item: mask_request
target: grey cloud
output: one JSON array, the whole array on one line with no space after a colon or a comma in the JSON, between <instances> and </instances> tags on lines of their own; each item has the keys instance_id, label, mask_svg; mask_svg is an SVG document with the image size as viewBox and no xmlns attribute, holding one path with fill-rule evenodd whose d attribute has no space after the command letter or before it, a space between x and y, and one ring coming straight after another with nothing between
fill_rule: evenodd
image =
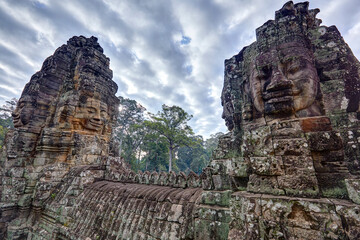
<instances>
[{"instance_id":1,"label":"grey cloud","mask_svg":"<svg viewBox=\"0 0 360 240\"><path fill-rule=\"evenodd\" d=\"M0 44L0 62L9 67L12 69L17 69L23 72L28 72L32 70L32 68L28 63L24 62L21 66L21 68L19 68L19 62L21 62L23 61L19 56L18 54L6 48Z\"/></svg>"}]
</instances>

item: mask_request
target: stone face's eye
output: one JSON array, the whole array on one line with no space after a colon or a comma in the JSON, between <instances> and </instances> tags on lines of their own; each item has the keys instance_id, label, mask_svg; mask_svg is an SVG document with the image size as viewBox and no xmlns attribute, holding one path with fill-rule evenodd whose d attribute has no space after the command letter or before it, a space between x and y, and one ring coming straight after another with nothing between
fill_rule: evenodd
<instances>
[{"instance_id":1,"label":"stone face's eye","mask_svg":"<svg viewBox=\"0 0 360 240\"><path fill-rule=\"evenodd\" d=\"M258 78L261 79L266 79L270 77L272 69L270 68L272 67L266 66L262 67L260 67L258 73Z\"/></svg>"},{"instance_id":2,"label":"stone face's eye","mask_svg":"<svg viewBox=\"0 0 360 240\"><path fill-rule=\"evenodd\" d=\"M107 117L107 115L108 115L106 110L101 110L101 116L103 117Z\"/></svg>"},{"instance_id":3,"label":"stone face's eye","mask_svg":"<svg viewBox=\"0 0 360 240\"><path fill-rule=\"evenodd\" d=\"M96 109L91 107L88 107L87 111L88 109L88 113L91 113L92 114L96 112Z\"/></svg>"},{"instance_id":4,"label":"stone face's eye","mask_svg":"<svg viewBox=\"0 0 360 240\"><path fill-rule=\"evenodd\" d=\"M300 70L305 68L306 66L306 60L301 58L298 58L289 60L285 63L286 67L286 72L291 75L296 73Z\"/></svg>"},{"instance_id":5,"label":"stone face's eye","mask_svg":"<svg viewBox=\"0 0 360 240\"><path fill-rule=\"evenodd\" d=\"M291 61L287 63L287 73L292 74L293 74L300 70L301 66L301 63L299 59L298 59Z\"/></svg>"}]
</instances>

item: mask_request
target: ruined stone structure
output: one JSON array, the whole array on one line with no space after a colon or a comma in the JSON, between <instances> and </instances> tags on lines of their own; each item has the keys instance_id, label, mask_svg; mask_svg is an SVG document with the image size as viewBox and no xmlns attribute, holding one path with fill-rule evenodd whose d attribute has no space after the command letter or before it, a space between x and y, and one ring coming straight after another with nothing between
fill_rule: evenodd
<instances>
[{"instance_id":1,"label":"ruined stone structure","mask_svg":"<svg viewBox=\"0 0 360 240\"><path fill-rule=\"evenodd\" d=\"M115 119L118 100L115 96L118 87L112 80L112 72L109 68L109 59L104 56L96 38L73 37L44 62L41 70L32 76L30 82L26 85L13 116L15 129L8 133L1 159L1 236L7 231L8 238L23 238L27 235L29 224L28 220L38 214L44 206L44 201L49 198L50 194L72 167L87 165L100 165L101 157L109 156L109 142L111 135L112 120Z\"/></svg>"},{"instance_id":2,"label":"ruined stone structure","mask_svg":"<svg viewBox=\"0 0 360 240\"><path fill-rule=\"evenodd\" d=\"M0 239L93 239L340 239L360 239L360 233L360 151L360 65L335 27L322 26L316 16L319 10L308 10L308 2L295 4L288 2L275 15L275 19L267 22L255 31L258 40L225 62L225 77L222 97L223 117L230 132L220 139L219 145L213 154L214 159L200 176L194 174L145 172L133 173L117 155L110 134L117 111L118 100L115 96L118 87L113 81L108 59L94 37L73 37L44 62L42 69L34 75L26 86L13 115L15 128L7 136L1 157Z\"/></svg>"},{"instance_id":3,"label":"ruined stone structure","mask_svg":"<svg viewBox=\"0 0 360 240\"><path fill-rule=\"evenodd\" d=\"M109 60L104 54L95 37L87 38L81 36L71 38L67 44L57 49L44 63L41 70L34 75L25 87L16 109L13 114L15 128L7 136L1 157L0 239L102 239L161 238L165 239L194 238L195 206L202 192L201 181L198 175L191 173L187 176L182 173L134 173L121 161L111 140L112 125L116 119L119 100L115 96L118 87L112 80L112 72L109 68Z\"/></svg>"},{"instance_id":4,"label":"ruined stone structure","mask_svg":"<svg viewBox=\"0 0 360 240\"><path fill-rule=\"evenodd\" d=\"M288 2L275 15L275 20L270 20L256 30L256 42L242 49L239 54L225 61L225 77L222 95L222 102L224 109L223 117L231 133L224 137L212 165L222 166L230 177L230 184L233 191L230 204L231 218L229 239L356 239L360 237L359 216L359 144L360 110L359 106L360 90L360 65L334 25L330 27L320 25L321 21L315 17L319 9L308 10L308 2L295 4Z\"/></svg>"}]
</instances>

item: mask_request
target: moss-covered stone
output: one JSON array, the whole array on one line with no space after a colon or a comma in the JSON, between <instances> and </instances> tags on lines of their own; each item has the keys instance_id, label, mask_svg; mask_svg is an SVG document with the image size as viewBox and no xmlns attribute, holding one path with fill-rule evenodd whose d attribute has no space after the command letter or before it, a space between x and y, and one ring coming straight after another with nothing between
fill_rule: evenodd
<instances>
[{"instance_id":1,"label":"moss-covered stone","mask_svg":"<svg viewBox=\"0 0 360 240\"><path fill-rule=\"evenodd\" d=\"M204 191L202 194L201 199L201 203L209 205L228 206L229 206L231 194L233 192L230 190L226 190L228 191Z\"/></svg>"}]
</instances>

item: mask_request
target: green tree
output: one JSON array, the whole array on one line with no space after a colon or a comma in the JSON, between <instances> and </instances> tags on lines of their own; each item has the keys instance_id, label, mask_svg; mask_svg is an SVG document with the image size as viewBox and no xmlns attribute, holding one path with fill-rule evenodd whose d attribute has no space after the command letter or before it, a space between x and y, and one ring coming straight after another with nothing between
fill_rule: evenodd
<instances>
[{"instance_id":1,"label":"green tree","mask_svg":"<svg viewBox=\"0 0 360 240\"><path fill-rule=\"evenodd\" d=\"M142 164L141 169L147 171L166 171L166 167L168 163L168 144L166 140L162 137L160 137L158 133L154 131L150 131L145 137L143 142L143 146L142 150L146 153L143 158L142 160Z\"/></svg>"},{"instance_id":2,"label":"green tree","mask_svg":"<svg viewBox=\"0 0 360 240\"><path fill-rule=\"evenodd\" d=\"M143 124L133 124L135 125L131 125L126 133L123 138L122 144L123 148L121 155L131 166L134 171L140 170L139 169L140 165L140 161L142 150L143 141L147 133L147 127Z\"/></svg>"},{"instance_id":3,"label":"green tree","mask_svg":"<svg viewBox=\"0 0 360 240\"><path fill-rule=\"evenodd\" d=\"M212 159L212 154L213 150L217 147L218 143L218 138L225 134L219 132L215 134L211 134L209 138L204 142L202 136L197 136L193 138L197 143L190 147L185 146L179 148L178 153L178 159L177 164L180 170L185 172L189 172L191 170L196 173L200 174L202 171L209 163Z\"/></svg>"},{"instance_id":4,"label":"green tree","mask_svg":"<svg viewBox=\"0 0 360 240\"><path fill-rule=\"evenodd\" d=\"M123 153L124 146L127 150L127 153L124 155L129 156L129 150L137 150L140 141L136 141L142 138L136 134L142 133L140 126L144 120L144 113L146 109L140 104L134 100L126 98L119 96L118 99L120 100L119 111L115 128L115 132L114 136L119 142L120 147L119 151L120 157ZM135 138L137 139L130 139Z\"/></svg>"},{"instance_id":5,"label":"green tree","mask_svg":"<svg viewBox=\"0 0 360 240\"><path fill-rule=\"evenodd\" d=\"M2 149L2 145L3 147L5 137L8 130L2 126L0 124L0 149Z\"/></svg>"},{"instance_id":6,"label":"green tree","mask_svg":"<svg viewBox=\"0 0 360 240\"><path fill-rule=\"evenodd\" d=\"M220 137L224 135L224 133L220 132L219 132L215 134L211 134L209 138L205 141L204 146L206 150L206 152L209 158L209 161L213 160L212 159L212 152L214 151L218 144L219 140Z\"/></svg>"},{"instance_id":7,"label":"green tree","mask_svg":"<svg viewBox=\"0 0 360 240\"><path fill-rule=\"evenodd\" d=\"M193 139L190 137L194 134L192 129L187 123L192 117L180 107L176 106L168 106L164 104L160 113L160 111L155 115L150 113L151 121L146 121L147 126L155 131L162 137L167 141L169 153L169 172L172 171L172 162L176 151L179 147L184 146L190 146L194 144Z\"/></svg>"},{"instance_id":8,"label":"green tree","mask_svg":"<svg viewBox=\"0 0 360 240\"><path fill-rule=\"evenodd\" d=\"M202 169L207 165L209 158L203 145L204 141L202 136L199 135L197 136L192 137L194 144L191 146L184 146L179 148L177 156L178 156L177 165L178 166L180 171L183 171L187 173L191 170L197 173L201 173Z\"/></svg>"},{"instance_id":9,"label":"green tree","mask_svg":"<svg viewBox=\"0 0 360 240\"><path fill-rule=\"evenodd\" d=\"M12 98L10 101L6 101L6 104L1 107L0 108L0 148L2 148L7 131L15 126L13 126L12 112L15 110L17 103L18 100L16 98Z\"/></svg>"}]
</instances>

